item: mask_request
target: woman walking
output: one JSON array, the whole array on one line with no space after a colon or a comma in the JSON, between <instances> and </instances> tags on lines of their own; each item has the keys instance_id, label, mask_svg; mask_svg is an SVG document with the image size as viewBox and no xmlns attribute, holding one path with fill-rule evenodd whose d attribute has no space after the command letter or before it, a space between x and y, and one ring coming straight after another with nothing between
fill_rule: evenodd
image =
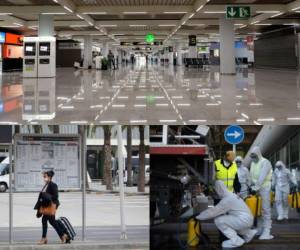
<instances>
[{"instance_id":1,"label":"woman walking","mask_svg":"<svg viewBox=\"0 0 300 250\"><path fill-rule=\"evenodd\" d=\"M37 216L39 219L42 215L42 237L39 244L47 244L48 240L47 241L48 221L55 230L60 238L62 243L67 243L69 239L68 238L67 234L64 233L63 229L60 228L55 218L55 213L60 204L58 197L58 188L57 184L52 181L53 175L54 177L54 172L51 170L43 173L43 176L45 184L41 192L40 193L38 201L34 208L37 210Z\"/></svg>"}]
</instances>

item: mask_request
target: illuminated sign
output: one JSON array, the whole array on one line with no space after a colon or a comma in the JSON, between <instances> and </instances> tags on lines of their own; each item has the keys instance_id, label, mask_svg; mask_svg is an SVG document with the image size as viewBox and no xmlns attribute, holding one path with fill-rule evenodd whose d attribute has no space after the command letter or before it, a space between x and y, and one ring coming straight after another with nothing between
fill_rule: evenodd
<instances>
[{"instance_id":1,"label":"illuminated sign","mask_svg":"<svg viewBox=\"0 0 300 250\"><path fill-rule=\"evenodd\" d=\"M0 43L5 43L5 32L0 32Z\"/></svg>"}]
</instances>

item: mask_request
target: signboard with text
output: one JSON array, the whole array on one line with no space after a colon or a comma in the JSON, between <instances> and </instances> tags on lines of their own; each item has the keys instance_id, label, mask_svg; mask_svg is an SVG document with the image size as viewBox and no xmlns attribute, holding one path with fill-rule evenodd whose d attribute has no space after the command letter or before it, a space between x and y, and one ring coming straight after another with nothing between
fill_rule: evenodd
<instances>
[{"instance_id":1,"label":"signboard with text","mask_svg":"<svg viewBox=\"0 0 300 250\"><path fill-rule=\"evenodd\" d=\"M81 188L80 153L80 137L75 135L74 136L58 135L41 135L19 134L15 136L15 185L16 191L40 191L44 184L43 181L42 174L44 171L53 170L55 173L53 180L58 186L60 190L78 190Z\"/></svg>"},{"instance_id":2,"label":"signboard with text","mask_svg":"<svg viewBox=\"0 0 300 250\"><path fill-rule=\"evenodd\" d=\"M250 18L251 14L250 6L227 6L226 9L226 18L229 19L246 19Z\"/></svg>"}]
</instances>

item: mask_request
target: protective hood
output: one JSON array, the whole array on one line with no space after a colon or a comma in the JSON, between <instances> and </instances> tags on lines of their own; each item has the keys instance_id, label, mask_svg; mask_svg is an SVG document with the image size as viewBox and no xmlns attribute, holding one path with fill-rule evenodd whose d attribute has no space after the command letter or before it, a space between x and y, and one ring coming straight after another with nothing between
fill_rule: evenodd
<instances>
[{"instance_id":1,"label":"protective hood","mask_svg":"<svg viewBox=\"0 0 300 250\"><path fill-rule=\"evenodd\" d=\"M253 149L251 151L251 155L252 153L256 155L257 155L259 160L261 160L263 156L262 155L260 148L257 146L253 147Z\"/></svg>"},{"instance_id":2,"label":"protective hood","mask_svg":"<svg viewBox=\"0 0 300 250\"><path fill-rule=\"evenodd\" d=\"M277 161L275 164L275 166L276 168L280 166L283 168L281 169L285 169L286 168L285 164L281 161Z\"/></svg>"},{"instance_id":3,"label":"protective hood","mask_svg":"<svg viewBox=\"0 0 300 250\"><path fill-rule=\"evenodd\" d=\"M215 182L215 190L218 195L221 199L225 197L226 196L231 194L232 193L228 191L227 188L223 182L218 180L218 181Z\"/></svg>"}]
</instances>

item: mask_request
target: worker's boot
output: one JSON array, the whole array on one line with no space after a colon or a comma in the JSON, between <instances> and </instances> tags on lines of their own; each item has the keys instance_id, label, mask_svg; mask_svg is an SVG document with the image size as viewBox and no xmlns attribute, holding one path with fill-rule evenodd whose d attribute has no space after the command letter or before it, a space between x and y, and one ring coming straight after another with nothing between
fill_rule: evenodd
<instances>
[{"instance_id":1,"label":"worker's boot","mask_svg":"<svg viewBox=\"0 0 300 250\"><path fill-rule=\"evenodd\" d=\"M254 237L257 233L257 230L253 229L251 231L251 229L244 235L242 235L242 236L246 243L249 243Z\"/></svg>"},{"instance_id":2,"label":"worker's boot","mask_svg":"<svg viewBox=\"0 0 300 250\"><path fill-rule=\"evenodd\" d=\"M262 234L260 235L259 240L269 240L274 238L274 236L270 234L270 229L264 229Z\"/></svg>"},{"instance_id":3,"label":"worker's boot","mask_svg":"<svg viewBox=\"0 0 300 250\"><path fill-rule=\"evenodd\" d=\"M234 248L242 246L245 242L243 239L238 236L236 238L224 241L222 244L222 247L225 248Z\"/></svg>"}]
</instances>

